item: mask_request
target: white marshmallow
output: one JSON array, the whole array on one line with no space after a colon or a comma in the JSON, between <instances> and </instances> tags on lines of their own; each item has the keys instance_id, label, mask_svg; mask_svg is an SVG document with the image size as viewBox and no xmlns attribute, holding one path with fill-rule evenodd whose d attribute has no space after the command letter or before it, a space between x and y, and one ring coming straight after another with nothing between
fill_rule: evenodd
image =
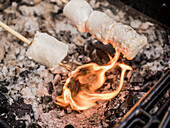
<instances>
[{"instance_id":1,"label":"white marshmallow","mask_svg":"<svg viewBox=\"0 0 170 128\"><path fill-rule=\"evenodd\" d=\"M87 0L70 0L72 1L68 2L64 8L63 12L64 14L71 22L79 31L83 33L86 32L86 26L85 28L86 22L89 16L93 11L93 10L90 5L85 1Z\"/></svg>"},{"instance_id":2,"label":"white marshmallow","mask_svg":"<svg viewBox=\"0 0 170 128\"><path fill-rule=\"evenodd\" d=\"M109 41L113 46L114 48L119 49L128 60L132 60L143 47L147 45L147 40L145 36L142 36L137 33L134 29L129 26L121 24L122 23L117 23L111 30L109 37Z\"/></svg>"},{"instance_id":3,"label":"white marshmallow","mask_svg":"<svg viewBox=\"0 0 170 128\"><path fill-rule=\"evenodd\" d=\"M114 20L104 13L99 11L93 11L89 17L86 24L87 31L90 33L96 38L105 44L109 43L108 42L108 38L111 28L118 22L114 21Z\"/></svg>"},{"instance_id":4,"label":"white marshmallow","mask_svg":"<svg viewBox=\"0 0 170 128\"><path fill-rule=\"evenodd\" d=\"M37 32L32 43L29 47L26 54L31 59L32 59L37 62L50 68L55 68L65 57L67 55L68 47L67 45L60 41L59 41L53 37L45 33L43 33Z\"/></svg>"},{"instance_id":5,"label":"white marshmallow","mask_svg":"<svg viewBox=\"0 0 170 128\"><path fill-rule=\"evenodd\" d=\"M125 57L129 60L133 59L142 48L147 45L147 41L146 37L140 35L133 29L129 26L118 23L104 13L99 11L93 11L89 4L84 0L71 0L65 7L64 9L64 13L67 18L72 22L72 24L76 26L80 32L85 32L86 30L93 35L94 38L96 38L105 44L111 43L115 49L119 49Z\"/></svg>"}]
</instances>

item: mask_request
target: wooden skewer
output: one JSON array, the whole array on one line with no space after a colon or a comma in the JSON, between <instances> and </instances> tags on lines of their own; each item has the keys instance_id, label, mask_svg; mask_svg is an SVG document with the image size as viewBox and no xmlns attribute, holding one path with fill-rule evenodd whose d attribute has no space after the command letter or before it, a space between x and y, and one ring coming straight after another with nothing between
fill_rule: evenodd
<instances>
[{"instance_id":1,"label":"wooden skewer","mask_svg":"<svg viewBox=\"0 0 170 128\"><path fill-rule=\"evenodd\" d=\"M66 0L60 0L62 3L67 4L69 2Z\"/></svg>"},{"instance_id":2,"label":"wooden skewer","mask_svg":"<svg viewBox=\"0 0 170 128\"><path fill-rule=\"evenodd\" d=\"M26 38L14 30L12 29L8 26L0 21L0 26L9 32L16 37L21 40L25 43L29 45L31 44L31 41L30 41Z\"/></svg>"},{"instance_id":3,"label":"wooden skewer","mask_svg":"<svg viewBox=\"0 0 170 128\"><path fill-rule=\"evenodd\" d=\"M31 43L31 41L30 41L26 38L14 30L12 29L8 26L2 22L0 20L0 26L5 29L5 30L9 32L16 37L28 45L32 44ZM59 65L64 67L65 68L69 71L70 71L70 69L62 63L60 61Z\"/></svg>"},{"instance_id":4,"label":"wooden skewer","mask_svg":"<svg viewBox=\"0 0 170 128\"><path fill-rule=\"evenodd\" d=\"M59 63L59 65L65 68L69 71L71 71L70 68L69 68L65 65L63 63Z\"/></svg>"}]
</instances>

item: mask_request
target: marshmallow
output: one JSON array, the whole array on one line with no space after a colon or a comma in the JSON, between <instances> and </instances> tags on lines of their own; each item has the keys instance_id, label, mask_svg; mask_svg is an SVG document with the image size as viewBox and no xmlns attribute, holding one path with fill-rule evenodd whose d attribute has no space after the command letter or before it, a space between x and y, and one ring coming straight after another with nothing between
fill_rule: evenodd
<instances>
[{"instance_id":1,"label":"marshmallow","mask_svg":"<svg viewBox=\"0 0 170 128\"><path fill-rule=\"evenodd\" d=\"M72 1L68 2L64 8L63 12L64 14L71 22L79 31L83 33L86 32L86 26L85 28L86 22L89 16L93 11L93 10L90 5L85 1L87 0L70 0Z\"/></svg>"},{"instance_id":2,"label":"marshmallow","mask_svg":"<svg viewBox=\"0 0 170 128\"><path fill-rule=\"evenodd\" d=\"M107 15L105 13L98 11L93 11L89 17L86 24L87 31L90 33L96 38L105 44L107 44L108 43L108 39L111 28L118 22L115 21Z\"/></svg>"},{"instance_id":3,"label":"marshmallow","mask_svg":"<svg viewBox=\"0 0 170 128\"><path fill-rule=\"evenodd\" d=\"M37 62L50 68L55 68L65 57L67 55L68 47L66 44L45 33L43 33L37 32L35 36L33 41L29 47L26 54L27 54L28 58L32 59Z\"/></svg>"},{"instance_id":4,"label":"marshmallow","mask_svg":"<svg viewBox=\"0 0 170 128\"><path fill-rule=\"evenodd\" d=\"M115 49L119 49L122 53L128 60L132 60L137 54L141 49L147 45L147 41L146 37L138 34L134 29L129 26L119 23L117 23L111 30L109 36L109 41L113 46Z\"/></svg>"}]
</instances>

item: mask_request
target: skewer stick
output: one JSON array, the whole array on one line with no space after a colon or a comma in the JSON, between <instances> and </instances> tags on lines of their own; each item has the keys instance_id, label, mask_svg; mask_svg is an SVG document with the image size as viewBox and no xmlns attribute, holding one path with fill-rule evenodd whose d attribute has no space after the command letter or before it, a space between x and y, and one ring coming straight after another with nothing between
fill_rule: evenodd
<instances>
[{"instance_id":1,"label":"skewer stick","mask_svg":"<svg viewBox=\"0 0 170 128\"><path fill-rule=\"evenodd\" d=\"M66 0L60 0L62 3L67 4L69 2Z\"/></svg>"},{"instance_id":2,"label":"skewer stick","mask_svg":"<svg viewBox=\"0 0 170 128\"><path fill-rule=\"evenodd\" d=\"M31 43L31 41L30 41L26 38L11 28L2 22L0 20L0 26L10 33L16 37L21 40L28 45L32 44ZM65 68L69 71L70 71L70 69L62 63L60 61L59 65L64 67Z\"/></svg>"},{"instance_id":3,"label":"skewer stick","mask_svg":"<svg viewBox=\"0 0 170 128\"><path fill-rule=\"evenodd\" d=\"M67 67L67 66L60 62L59 65L65 68L69 71L71 71L70 68Z\"/></svg>"},{"instance_id":4,"label":"skewer stick","mask_svg":"<svg viewBox=\"0 0 170 128\"><path fill-rule=\"evenodd\" d=\"M29 45L31 44L31 41L30 41L26 38L14 30L9 27L5 24L0 21L0 26L9 32L16 37L21 40L25 43Z\"/></svg>"}]
</instances>

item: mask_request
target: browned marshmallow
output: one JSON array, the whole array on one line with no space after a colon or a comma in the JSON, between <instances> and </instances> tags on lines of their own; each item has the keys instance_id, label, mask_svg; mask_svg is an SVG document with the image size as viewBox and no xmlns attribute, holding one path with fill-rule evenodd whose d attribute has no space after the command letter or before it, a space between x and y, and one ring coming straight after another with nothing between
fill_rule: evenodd
<instances>
[{"instance_id":1,"label":"browned marshmallow","mask_svg":"<svg viewBox=\"0 0 170 128\"><path fill-rule=\"evenodd\" d=\"M96 38L105 44L109 43L108 42L108 39L111 28L118 22L115 21L107 15L105 13L98 11L93 11L89 17L86 24L86 28L89 33L90 33Z\"/></svg>"},{"instance_id":2,"label":"browned marshmallow","mask_svg":"<svg viewBox=\"0 0 170 128\"><path fill-rule=\"evenodd\" d=\"M147 45L147 41L146 37L138 34L134 29L129 26L119 23L117 23L111 30L109 36L109 41L113 46L115 49L119 49L122 53L128 60L132 60L137 54L141 49Z\"/></svg>"}]
</instances>

